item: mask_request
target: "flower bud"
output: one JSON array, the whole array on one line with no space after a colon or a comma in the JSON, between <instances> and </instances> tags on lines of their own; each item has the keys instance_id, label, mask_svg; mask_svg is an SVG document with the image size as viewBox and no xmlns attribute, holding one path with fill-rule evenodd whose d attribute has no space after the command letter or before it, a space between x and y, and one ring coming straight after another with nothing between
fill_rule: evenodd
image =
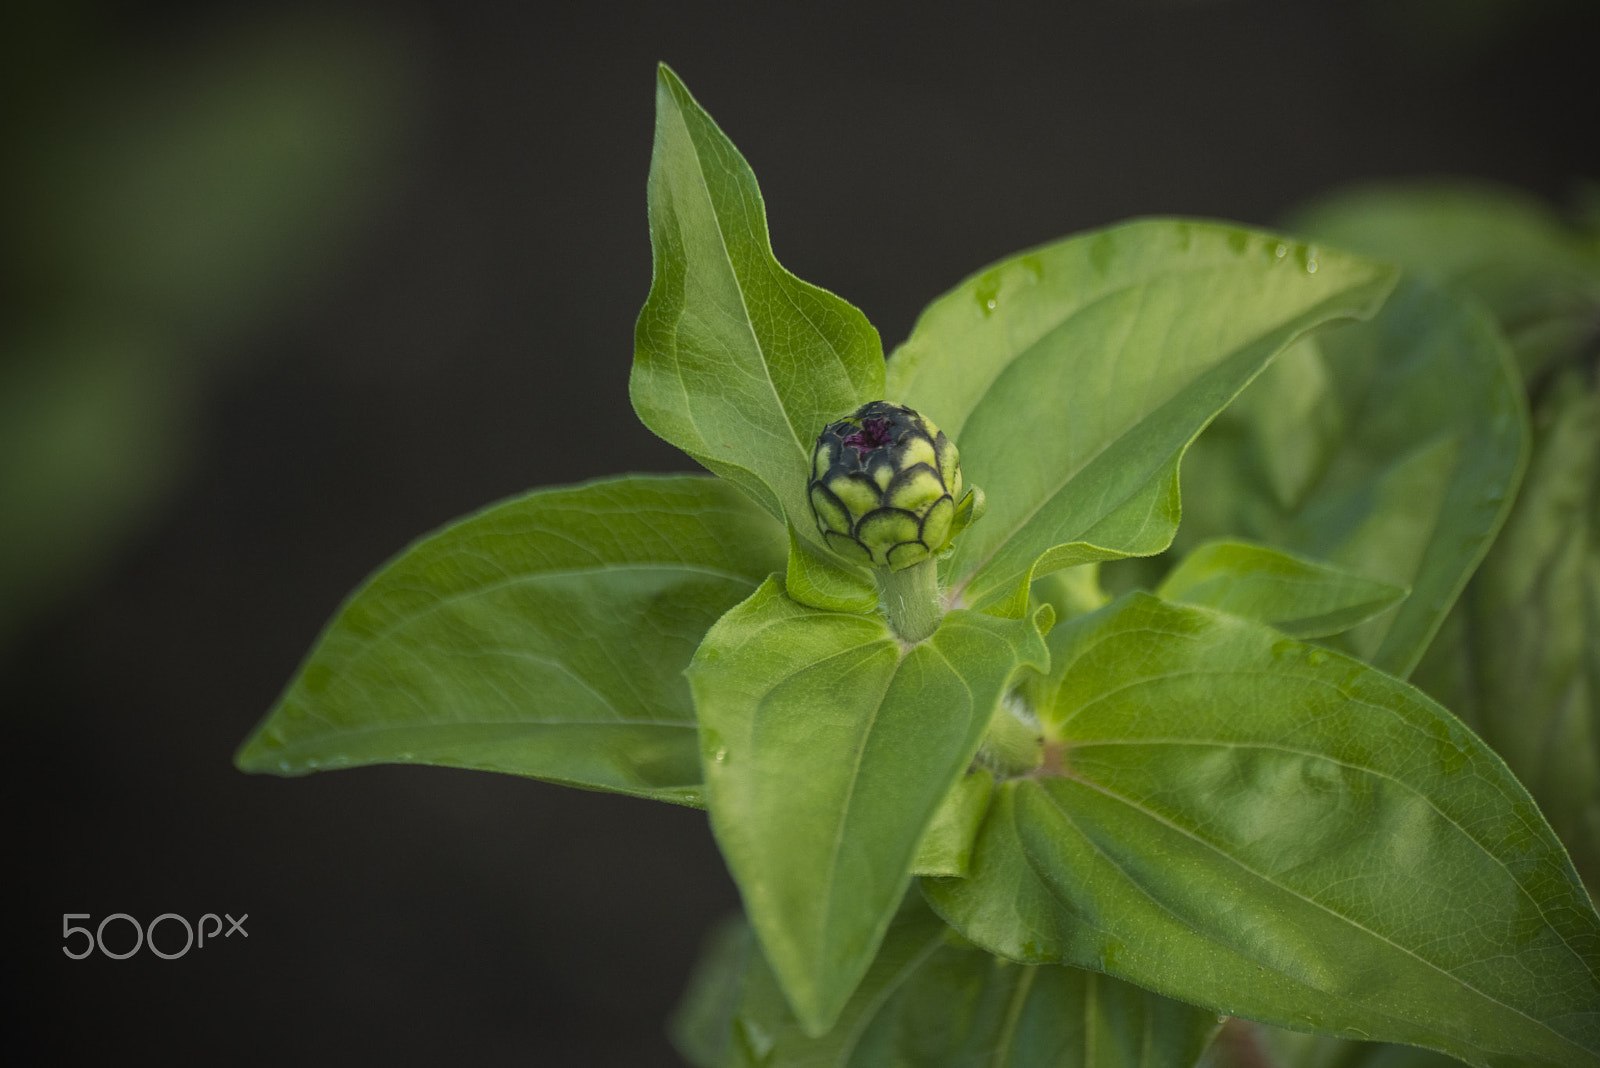
<instances>
[{"instance_id":1,"label":"flower bud","mask_svg":"<svg viewBox=\"0 0 1600 1068\"><path fill-rule=\"evenodd\" d=\"M808 490L813 513L825 541L838 554L855 563L902 570L946 550L952 538L981 514L983 495L975 486L963 496L958 449L937 427L913 409L878 400L825 427L815 444Z\"/></svg>"}]
</instances>

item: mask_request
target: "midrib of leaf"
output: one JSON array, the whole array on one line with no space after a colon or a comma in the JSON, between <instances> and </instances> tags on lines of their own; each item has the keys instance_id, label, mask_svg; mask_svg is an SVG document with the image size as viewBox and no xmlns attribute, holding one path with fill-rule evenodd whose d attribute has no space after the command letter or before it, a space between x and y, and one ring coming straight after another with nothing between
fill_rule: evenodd
<instances>
[{"instance_id":1,"label":"midrib of leaf","mask_svg":"<svg viewBox=\"0 0 1600 1068\"><path fill-rule=\"evenodd\" d=\"M799 455L802 467L808 466L810 457L805 441L797 430L781 394L772 378L769 358L761 343L750 312L745 290L732 257L721 217L712 198L699 146L682 117L682 107L679 103L679 116L690 144L696 168L717 233L729 275L738 294L745 326L758 357L764 379L789 430L791 441ZM848 383L855 387L842 356L825 334L796 303L781 279L773 272L774 260L770 250L764 248L758 257L772 284L792 310L806 323L829 350ZM742 202L747 194L735 177L734 185ZM690 417L703 441L710 443L691 413ZM757 203L757 214L765 225L764 205Z\"/></svg>"},{"instance_id":2,"label":"midrib of leaf","mask_svg":"<svg viewBox=\"0 0 1600 1068\"><path fill-rule=\"evenodd\" d=\"M1539 912L1540 917L1578 962L1588 969L1588 964L1550 921L1537 899L1533 897L1504 863L1468 831L1435 804L1429 797L1401 779L1380 770L1342 760L1323 753L1263 742L1230 742L1217 740L1160 738L1156 739L1105 739L1070 744L1072 750L1098 747L1119 746L1170 745L1272 751L1316 759L1343 768L1364 773L1395 784L1423 802L1443 820L1453 827L1504 872L1521 893ZM1088 780L1076 775L1068 775L1075 781L1090 784ZM1353 699L1369 707L1378 707Z\"/></svg>"},{"instance_id":3,"label":"midrib of leaf","mask_svg":"<svg viewBox=\"0 0 1600 1068\"><path fill-rule=\"evenodd\" d=\"M349 736L378 737L390 734L399 735L438 730L461 729L465 730L481 727L514 727L519 729L518 733L534 735L544 728L569 726L602 729L614 726L695 730L698 726L694 722L655 720L627 720L605 721L583 720L514 720L484 720L437 722L399 725L389 724L339 728L339 734ZM282 752L288 754L316 746L307 741L291 743L284 746Z\"/></svg>"},{"instance_id":4,"label":"midrib of leaf","mask_svg":"<svg viewBox=\"0 0 1600 1068\"><path fill-rule=\"evenodd\" d=\"M1560 938L1564 947L1593 975L1592 969L1549 920L1544 909L1504 863L1481 842L1416 788L1384 771L1340 760L1330 755L1266 742L1234 742L1198 739L1129 739L1068 740L1069 749L1128 745L1132 746L1169 744L1277 751L1317 759L1392 782L1421 800L1501 869L1538 912L1548 928ZM1063 726L1079 713L1117 695L1146 685L1173 679L1249 677L1282 679L1279 673L1263 671L1222 670L1192 670L1149 675L1097 695L1081 705L1063 722ZM1398 721L1402 726L1431 743L1437 740L1391 708L1360 698L1329 681L1308 676L1294 676L1298 681L1333 690L1344 702L1383 713ZM1089 781L1069 774L1070 779L1090 785ZM1528 827L1530 831L1536 833L1538 828Z\"/></svg>"},{"instance_id":5,"label":"midrib of leaf","mask_svg":"<svg viewBox=\"0 0 1600 1068\"><path fill-rule=\"evenodd\" d=\"M1046 791L1041 791L1047 800L1061 815L1092 851L1117 872L1135 891L1143 896L1157 908L1185 928L1230 952L1244 957L1249 960L1257 960L1254 956L1218 942L1211 936L1194 930L1189 923L1148 890L1145 885L1131 875L1112 857L1104 852L1094 838L1084 832L1070 813L1055 803ZM1116 937L1110 930L1079 915L1075 915L1073 920L1107 937ZM1290 976L1270 964L1262 963L1259 967L1268 968L1300 986L1311 987L1295 976ZM1397 1019L1377 1008L1375 1012L1387 1019ZM1396 1020L1401 1023L1410 1024L1405 1020ZM1072 778L1076 783L1082 780Z\"/></svg>"},{"instance_id":6,"label":"midrib of leaf","mask_svg":"<svg viewBox=\"0 0 1600 1068\"><path fill-rule=\"evenodd\" d=\"M1049 495L1045 497L1002 539L997 542L993 550L973 565L966 576L950 591L949 602L953 608L964 606L964 597L966 589L981 570L1050 502L1061 489L1114 443L1121 440L1123 435L1119 434L1116 438L1110 439L1067 475ZM1127 501L1143 487L1135 487L1134 492L1117 500L1113 506L1102 512L1102 516L1108 514Z\"/></svg>"},{"instance_id":7,"label":"midrib of leaf","mask_svg":"<svg viewBox=\"0 0 1600 1068\"><path fill-rule=\"evenodd\" d=\"M990 1060L991 1068L1004 1068L1011 1055L1017 1029L1034 981L1038 973L1037 966L1019 965L1023 970L1008 1002L1006 1014L994 1055ZM1085 1065L1094 1065L1093 1060L1086 1060Z\"/></svg>"},{"instance_id":8,"label":"midrib of leaf","mask_svg":"<svg viewBox=\"0 0 1600 1068\"><path fill-rule=\"evenodd\" d=\"M680 103L679 114L685 134L693 149L691 153L700 180L698 188L704 190L706 203L715 226L728 275L739 298L744 324L758 358L765 382L788 428L792 442L805 460L804 449L800 447L798 435L771 374L768 358L753 323L744 287L729 248L721 217L712 198L699 146L683 117ZM711 443L695 420L694 424L703 442ZM742 202L745 195L736 179L734 183Z\"/></svg>"},{"instance_id":9,"label":"midrib of leaf","mask_svg":"<svg viewBox=\"0 0 1600 1068\"><path fill-rule=\"evenodd\" d=\"M1155 408L1147 411L1116 431L1064 475L994 546L986 555L974 563L952 592L951 603L958 604L972 580L986 566L1046 507L1061 493L1064 488L1105 452L1146 425L1152 416L1163 410L1188 387L1221 364L1224 360L1207 366L1178 386ZM1080 312L1114 296L1138 288L1143 294L1155 280L1213 269L1216 264L1166 272L1135 283L1129 283L1106 291L1076 307L1073 311L1018 352L988 380L980 397L969 409L968 418L981 407L997 381L1014 364L1028 355L1055 333L1065 328ZM1109 514L1136 495L1148 483L1142 483L1100 513L1100 517ZM1235 353L1259 340L1262 335L1258 332L1229 351ZM1146 395L1156 377L1153 373L1146 379ZM1121 345L1125 349L1130 331L1124 333ZM1093 523L1081 524L1078 535Z\"/></svg>"},{"instance_id":10,"label":"midrib of leaf","mask_svg":"<svg viewBox=\"0 0 1600 1068\"><path fill-rule=\"evenodd\" d=\"M746 576L700 565L676 564L668 562L612 563L589 566L561 568L511 575L480 585L439 595L427 606L405 615L372 635L363 637L351 636L362 643L362 649L344 661L353 664L366 657L374 647L388 640L396 631L400 631L456 602L508 588L539 582L546 579L584 576L619 571L661 571L684 572L729 580L753 587L759 584ZM336 630L343 615L342 611L333 624Z\"/></svg>"},{"instance_id":11,"label":"midrib of leaf","mask_svg":"<svg viewBox=\"0 0 1600 1068\"><path fill-rule=\"evenodd\" d=\"M880 990L866 1003L866 1008L858 1015L840 1052L840 1058L836 1063L839 1068L847 1068L861 1037L872 1023L883 1006L911 974L921 967L941 946L943 935L943 928L935 928L915 953L909 956L904 964L882 985Z\"/></svg>"},{"instance_id":12,"label":"midrib of leaf","mask_svg":"<svg viewBox=\"0 0 1600 1068\"><path fill-rule=\"evenodd\" d=\"M838 819L826 869L826 885L830 888L826 900L822 922L824 940L831 924L836 895L833 891L834 877L856 785L859 780L859 770L866 748L864 741L870 735L882 708L883 700L909 655L909 651L901 649L894 673L890 673L874 706L872 715L861 735L864 743L857 747L845 798ZM960 683L966 696L969 710L975 709L976 703L964 677L954 667L942 651L932 641L925 643Z\"/></svg>"},{"instance_id":13,"label":"midrib of leaf","mask_svg":"<svg viewBox=\"0 0 1600 1068\"><path fill-rule=\"evenodd\" d=\"M1105 301L1134 289L1145 291L1156 282L1172 278L1224 269L1231 264L1226 258L1160 272L1103 290L1090 299L1073 305L1053 324L1021 347L984 382L981 395L968 409L962 421L963 429L973 413L981 407L996 383L1016 362L1024 358L1083 312ZM1121 428L1071 470L982 558L974 563L951 593L951 604L958 604L971 581L1070 482L1105 451L1145 424L1153 414L1166 407L1186 387L1219 365L1225 360L1207 366L1172 392L1160 406ZM1234 353L1260 340L1263 334L1258 331L1229 350ZM1142 485L1101 513L1108 514L1142 489ZM1300 315L1331 300L1340 290L1305 308ZM1309 332L1308 328L1286 341L1284 348ZM914 392L907 382L899 392L903 395ZM1121 346L1125 348L1130 329L1123 334ZM1146 382L1146 392L1156 376L1152 374ZM922 375L920 366L911 381Z\"/></svg>"},{"instance_id":14,"label":"midrib of leaf","mask_svg":"<svg viewBox=\"0 0 1600 1068\"><path fill-rule=\"evenodd\" d=\"M1200 836L1102 785L1075 775L1067 775L1070 779L1095 791L1202 845L1249 875L1289 896L1314 907L1416 960L1491 1004L1506 1009L1536 1025L1564 1043L1581 1052L1591 1052L1532 1016L1487 994L1440 966L1358 922L1252 869L1241 860ZM1039 790L1046 799L1095 851L1143 895L1194 933L1215 942L1213 937L1195 929L1152 894L1146 887L1101 850L1093 838L1084 832L1070 814L1047 791ZM1316 989L1311 984L1286 973L1270 963L1260 962L1263 966L1299 984ZM1416 1026L1412 1020L1381 1014L1410 1026ZM1231 946L1224 946L1230 951L1251 959L1255 958Z\"/></svg>"},{"instance_id":15,"label":"midrib of leaf","mask_svg":"<svg viewBox=\"0 0 1600 1068\"><path fill-rule=\"evenodd\" d=\"M612 713L614 722L626 724L671 723L676 725L678 721L637 720L625 716L612 700L597 690L587 681L559 660L520 650L503 649L491 651L480 651L477 655L508 656L541 664L557 669L578 684L598 702ZM296 706L303 708L309 718L319 720L332 730L341 733L359 733L352 729L347 729L331 720L309 702L296 702ZM418 702L414 693L403 691L417 705L419 712L425 714L430 710ZM481 720L451 721L459 725L489 724L495 721ZM649 706L630 679L630 685L641 706ZM535 721L504 721L508 722L535 722L548 725L557 721L539 720ZM513 704L508 694L501 692L501 697ZM370 650L364 649L362 656L351 662L358 662ZM440 726L446 725L435 721L425 725ZM416 729L421 725L413 724L404 729ZM600 721L582 721L599 725Z\"/></svg>"},{"instance_id":16,"label":"midrib of leaf","mask_svg":"<svg viewBox=\"0 0 1600 1068\"><path fill-rule=\"evenodd\" d=\"M981 407L997 381L1017 362L1028 355L1054 335L1063 330L1081 313L1114 297L1136 288L1144 289L1154 282L1169 277L1210 270L1216 264L1209 264L1203 267L1197 266L1186 269L1169 271L1136 281L1131 281L1105 289L1092 298L1073 305L1055 322L1021 347L1004 363L997 366L993 374L988 376L977 399L969 406L961 422L962 431L973 414ZM1124 333L1121 345L1126 347L1127 337L1131 330L1131 325ZM901 394L914 393L910 388L903 388ZM1074 471L1063 483L1070 480L1078 472ZM1124 427L1113 441L1127 431ZM1098 455L1109 443L1093 454ZM920 367L915 375L920 376ZM1087 465L1087 461L1077 469Z\"/></svg>"},{"instance_id":17,"label":"midrib of leaf","mask_svg":"<svg viewBox=\"0 0 1600 1068\"><path fill-rule=\"evenodd\" d=\"M818 962L817 972L822 972L825 964L825 950L837 896L835 874L861 766L867 746L864 741L870 736L882 709L883 701L908 654L902 650L899 654L894 671L889 673L873 705L872 714L857 737L862 741L856 748L843 802L840 807L826 866L824 884L827 888L821 920L818 953L824 956ZM844 653L840 653L808 666L807 673L816 669Z\"/></svg>"},{"instance_id":18,"label":"midrib of leaf","mask_svg":"<svg viewBox=\"0 0 1600 1068\"><path fill-rule=\"evenodd\" d=\"M856 760L851 768L850 785L845 794L845 802L838 813L838 822L834 829L834 843L827 859L827 886L834 886L834 872L838 867L838 853L845 843L845 825L849 822L851 802L856 794L856 784L861 778L861 758L866 755L866 743L862 742L861 747L856 748ZM872 715L861 735L862 739L867 739L878 720L878 713L883 710L883 700L910 654L902 649L899 659L883 685L883 690L872 707ZM966 695L966 708L977 708L973 698L973 688L938 647L930 641L928 646L960 683ZM835 895L829 892L827 906L822 913L822 931L825 935L832 923Z\"/></svg>"}]
</instances>

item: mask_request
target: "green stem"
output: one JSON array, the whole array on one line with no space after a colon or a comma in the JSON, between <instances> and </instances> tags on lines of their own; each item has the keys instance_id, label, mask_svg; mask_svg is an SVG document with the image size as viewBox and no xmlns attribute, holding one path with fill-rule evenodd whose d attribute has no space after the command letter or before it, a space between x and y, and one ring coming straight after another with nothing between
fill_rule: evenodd
<instances>
[{"instance_id":1,"label":"green stem","mask_svg":"<svg viewBox=\"0 0 1600 1068\"><path fill-rule=\"evenodd\" d=\"M978 757L992 766L1003 778L1025 775L1039 767L1043 756L1043 740L1037 729L1026 724L1002 704L995 712L988 727Z\"/></svg>"},{"instance_id":2,"label":"green stem","mask_svg":"<svg viewBox=\"0 0 1600 1068\"><path fill-rule=\"evenodd\" d=\"M936 561L929 559L900 571L876 570L881 602L891 627L903 641L914 643L924 640L935 632L945 612L939 598Z\"/></svg>"}]
</instances>

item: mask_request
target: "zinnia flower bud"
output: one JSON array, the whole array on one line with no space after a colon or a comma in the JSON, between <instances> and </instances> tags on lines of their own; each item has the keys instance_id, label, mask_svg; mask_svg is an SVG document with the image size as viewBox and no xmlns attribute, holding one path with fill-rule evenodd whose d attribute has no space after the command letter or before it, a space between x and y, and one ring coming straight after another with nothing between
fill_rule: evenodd
<instances>
[{"instance_id":1,"label":"zinnia flower bud","mask_svg":"<svg viewBox=\"0 0 1600 1068\"><path fill-rule=\"evenodd\" d=\"M814 516L826 543L840 555L856 563L902 570L945 550L953 537L982 513L982 493L974 487L963 496L958 449L935 425L911 408L875 400L846 418L827 425L816 441L808 490Z\"/></svg>"}]
</instances>

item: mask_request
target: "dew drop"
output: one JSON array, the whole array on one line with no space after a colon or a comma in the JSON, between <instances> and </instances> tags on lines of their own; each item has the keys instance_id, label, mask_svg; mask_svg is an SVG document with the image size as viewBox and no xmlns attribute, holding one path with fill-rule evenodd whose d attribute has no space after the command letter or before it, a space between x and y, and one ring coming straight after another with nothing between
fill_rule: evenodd
<instances>
[{"instance_id":1,"label":"dew drop","mask_svg":"<svg viewBox=\"0 0 1600 1068\"><path fill-rule=\"evenodd\" d=\"M1286 244L1278 243L1275 249L1275 256L1280 259L1285 258L1288 251Z\"/></svg>"},{"instance_id":2,"label":"dew drop","mask_svg":"<svg viewBox=\"0 0 1600 1068\"><path fill-rule=\"evenodd\" d=\"M288 772L292 769L289 760L280 760L278 766L281 771Z\"/></svg>"},{"instance_id":3,"label":"dew drop","mask_svg":"<svg viewBox=\"0 0 1600 1068\"><path fill-rule=\"evenodd\" d=\"M984 275L976 282L972 294L982 314L987 317L993 311L996 306L998 294L1001 287L1000 279L997 272L991 271Z\"/></svg>"},{"instance_id":4,"label":"dew drop","mask_svg":"<svg viewBox=\"0 0 1600 1068\"><path fill-rule=\"evenodd\" d=\"M726 762L727 757L727 748L724 746L716 749L713 755L713 761L719 764Z\"/></svg>"},{"instance_id":5,"label":"dew drop","mask_svg":"<svg viewBox=\"0 0 1600 1068\"><path fill-rule=\"evenodd\" d=\"M1308 258L1306 265L1306 270L1308 274L1312 274L1316 273L1318 266L1317 261L1313 258Z\"/></svg>"}]
</instances>

